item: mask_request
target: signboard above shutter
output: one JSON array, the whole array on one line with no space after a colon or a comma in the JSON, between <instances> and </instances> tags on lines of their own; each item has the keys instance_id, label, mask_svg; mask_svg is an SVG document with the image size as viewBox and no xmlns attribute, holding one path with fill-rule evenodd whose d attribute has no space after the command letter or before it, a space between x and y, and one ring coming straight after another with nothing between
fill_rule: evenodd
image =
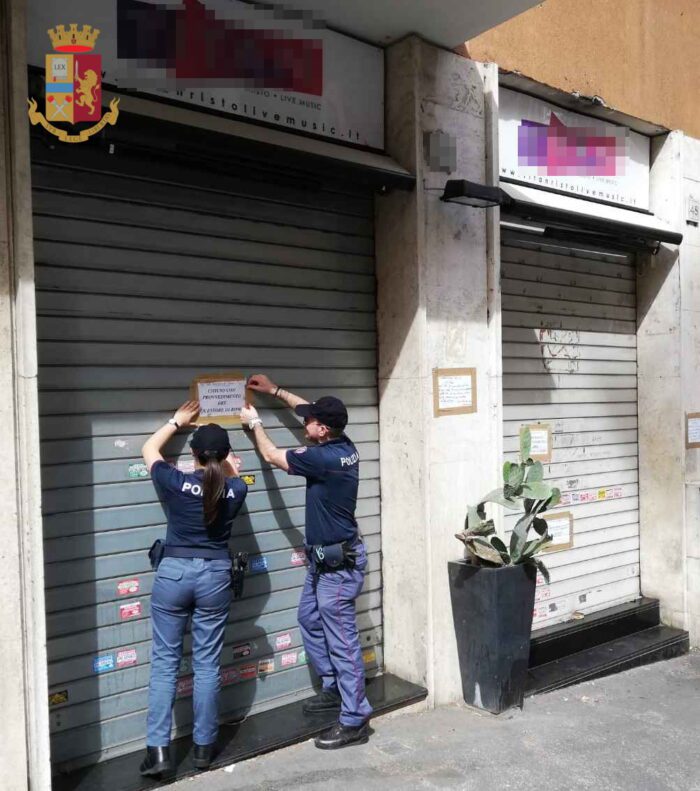
<instances>
[{"instance_id":1,"label":"signboard above shutter","mask_svg":"<svg viewBox=\"0 0 700 791\"><path fill-rule=\"evenodd\" d=\"M571 112L532 96L501 87L499 94L499 150L501 179L519 182L535 187L557 191L592 200L644 210L649 209L649 177L650 143L648 138L625 127L609 124L597 119Z\"/></svg>"},{"instance_id":2,"label":"signboard above shutter","mask_svg":"<svg viewBox=\"0 0 700 791\"><path fill-rule=\"evenodd\" d=\"M114 0L108 3L96 3L91 0L65 0L59 5L29 0L28 64L43 68L50 42L46 31L61 25L88 25L99 30L99 50L102 55L104 85L127 90L295 132L379 150L384 148L384 54L379 48L329 30L308 15L281 15L238 0L174 4L159 1Z\"/></svg>"}]
</instances>

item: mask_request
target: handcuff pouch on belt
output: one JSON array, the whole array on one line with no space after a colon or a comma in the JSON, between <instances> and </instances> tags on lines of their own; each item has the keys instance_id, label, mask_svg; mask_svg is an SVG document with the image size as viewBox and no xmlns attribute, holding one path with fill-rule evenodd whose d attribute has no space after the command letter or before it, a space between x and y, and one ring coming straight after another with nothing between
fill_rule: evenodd
<instances>
[{"instance_id":1,"label":"handcuff pouch on belt","mask_svg":"<svg viewBox=\"0 0 700 791\"><path fill-rule=\"evenodd\" d=\"M231 553L231 585L234 599L242 598L245 574L248 564L248 553L244 552L239 552L235 553Z\"/></svg>"},{"instance_id":2,"label":"handcuff pouch on belt","mask_svg":"<svg viewBox=\"0 0 700 791\"><path fill-rule=\"evenodd\" d=\"M311 555L314 562L315 569L320 573L324 572L337 571L346 568L354 568L356 564L357 553L349 541L329 545L315 545L311 547Z\"/></svg>"}]
</instances>

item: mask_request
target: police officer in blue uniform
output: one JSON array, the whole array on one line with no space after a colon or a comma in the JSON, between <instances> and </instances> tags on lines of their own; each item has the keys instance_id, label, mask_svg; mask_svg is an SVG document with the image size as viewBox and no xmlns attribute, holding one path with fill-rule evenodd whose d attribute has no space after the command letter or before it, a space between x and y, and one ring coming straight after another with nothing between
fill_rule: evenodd
<instances>
[{"instance_id":1,"label":"police officer in blue uniform","mask_svg":"<svg viewBox=\"0 0 700 791\"><path fill-rule=\"evenodd\" d=\"M199 403L191 400L179 408L173 417L147 440L142 449L143 457L167 514L167 531L164 546L155 545L151 552L163 557L152 559L158 565L151 596L152 642L147 728L147 752L140 769L142 775L159 775L172 769L169 749L173 705L186 625L191 618L194 681L193 696L194 722L194 767L208 769L213 757L218 730L218 702L220 686L220 657L231 600L231 562L228 546L232 522L243 504L248 488L238 476L238 459L232 454L227 431L215 424L202 425L194 432L190 444L195 464L194 473L184 473L164 461L161 449L181 427L189 427L199 414Z\"/></svg>"},{"instance_id":2,"label":"police officer in blue uniform","mask_svg":"<svg viewBox=\"0 0 700 791\"><path fill-rule=\"evenodd\" d=\"M303 418L306 438L310 444L291 450L278 449L267 436L255 408L248 405L241 412L242 423L251 430L258 449L265 461L291 474L306 478L306 498L305 539L309 567L298 610L299 625L308 659L322 682L321 693L305 703L304 712L340 711L338 723L315 738L315 745L322 749L335 749L351 744L368 742L368 722L372 709L366 697L364 667L356 619L355 602L362 589L367 562L364 546L359 536L355 513L359 480L359 455L353 443L344 433L348 418L343 402L330 395L311 403L277 386L264 374L255 374L248 379L248 388L276 396Z\"/></svg>"}]
</instances>

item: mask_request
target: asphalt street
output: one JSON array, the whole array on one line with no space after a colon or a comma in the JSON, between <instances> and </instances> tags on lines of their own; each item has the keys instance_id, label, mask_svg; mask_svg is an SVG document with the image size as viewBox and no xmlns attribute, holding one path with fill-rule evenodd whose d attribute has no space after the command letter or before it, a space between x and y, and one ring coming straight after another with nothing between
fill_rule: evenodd
<instances>
[{"instance_id":1,"label":"asphalt street","mask_svg":"<svg viewBox=\"0 0 700 791\"><path fill-rule=\"evenodd\" d=\"M368 744L330 752L317 750L310 741L168 786L175 791L305 791L342 789L348 791L431 789L465 789L483 791L515 789L622 791L700 791L700 653L694 652L687 656L643 667L526 700L524 709L495 716L457 705L426 711L393 714L372 721L374 732Z\"/></svg>"}]
</instances>

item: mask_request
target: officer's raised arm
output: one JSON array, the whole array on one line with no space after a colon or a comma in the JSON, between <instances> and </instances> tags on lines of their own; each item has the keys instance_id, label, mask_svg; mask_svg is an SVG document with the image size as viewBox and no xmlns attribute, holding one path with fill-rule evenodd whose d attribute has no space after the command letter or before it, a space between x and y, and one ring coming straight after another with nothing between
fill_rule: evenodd
<instances>
[{"instance_id":1,"label":"officer's raised arm","mask_svg":"<svg viewBox=\"0 0 700 791\"><path fill-rule=\"evenodd\" d=\"M277 385L264 374L253 374L248 379L246 387L255 391L271 395L280 399L292 409L299 405L308 403L305 399L288 391L283 389Z\"/></svg>"},{"instance_id":2,"label":"officer's raised arm","mask_svg":"<svg viewBox=\"0 0 700 791\"><path fill-rule=\"evenodd\" d=\"M163 461L162 448L167 442L180 428L188 427L196 420L200 410L199 401L188 401L183 404L168 421L165 425L158 429L144 444L142 448L142 455L148 470L158 461Z\"/></svg>"},{"instance_id":3,"label":"officer's raised arm","mask_svg":"<svg viewBox=\"0 0 700 791\"><path fill-rule=\"evenodd\" d=\"M289 469L286 450L277 448L270 438L266 434L261 420L254 406L246 404L241 411L241 420L243 425L251 431L254 442L264 461L288 473Z\"/></svg>"}]
</instances>

